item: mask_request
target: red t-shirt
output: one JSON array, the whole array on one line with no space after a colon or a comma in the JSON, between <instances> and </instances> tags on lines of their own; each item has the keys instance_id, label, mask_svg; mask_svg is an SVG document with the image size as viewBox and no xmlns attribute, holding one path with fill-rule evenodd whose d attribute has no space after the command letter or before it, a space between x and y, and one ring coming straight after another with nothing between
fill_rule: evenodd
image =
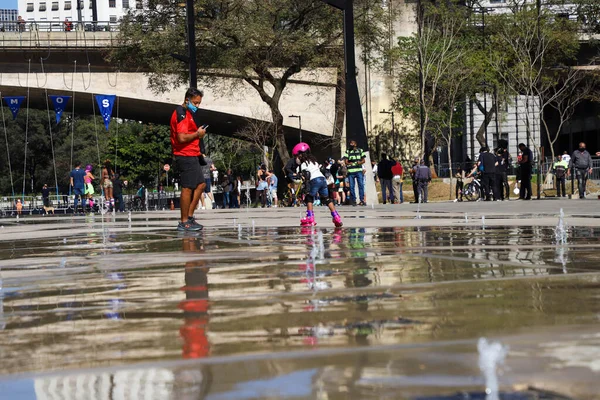
<instances>
[{"instance_id":1,"label":"red t-shirt","mask_svg":"<svg viewBox=\"0 0 600 400\"><path fill-rule=\"evenodd\" d=\"M398 162L396 162L396 163L391 169L392 174L395 176L397 175L400 176L403 174L403 170L402 165Z\"/></svg>"},{"instance_id":2,"label":"red t-shirt","mask_svg":"<svg viewBox=\"0 0 600 400\"><path fill-rule=\"evenodd\" d=\"M192 134L196 134L198 128L190 111L186 109L182 106L178 106L175 110L172 115L170 127L171 127L171 132L170 136L173 155L178 156L199 156L200 154L199 139L197 138L187 143L179 143L177 139L177 133Z\"/></svg>"}]
</instances>

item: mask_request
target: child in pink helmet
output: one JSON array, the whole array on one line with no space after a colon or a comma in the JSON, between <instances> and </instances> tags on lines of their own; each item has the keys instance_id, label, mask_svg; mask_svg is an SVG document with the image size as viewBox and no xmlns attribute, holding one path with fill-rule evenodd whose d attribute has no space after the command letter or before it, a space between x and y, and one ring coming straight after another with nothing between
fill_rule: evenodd
<instances>
[{"instance_id":1,"label":"child in pink helmet","mask_svg":"<svg viewBox=\"0 0 600 400\"><path fill-rule=\"evenodd\" d=\"M299 143L294 148L292 152L293 156L299 158L300 162L300 169L302 173L309 181L309 192L305 197L307 208L306 217L301 219L301 226L317 226L314 217L313 205L315 196L319 194L322 204L328 206L331 212L333 224L337 227L343 226L342 220L335 208L334 204L329 197L329 192L326 180L324 176L320 171L320 166L316 159L310 152L310 147L305 143Z\"/></svg>"}]
</instances>

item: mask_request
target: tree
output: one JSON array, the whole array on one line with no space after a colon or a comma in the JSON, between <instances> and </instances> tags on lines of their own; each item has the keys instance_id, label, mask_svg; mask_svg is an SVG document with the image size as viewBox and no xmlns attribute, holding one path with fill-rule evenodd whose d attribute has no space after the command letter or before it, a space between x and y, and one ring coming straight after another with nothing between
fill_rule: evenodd
<instances>
[{"instance_id":1,"label":"tree","mask_svg":"<svg viewBox=\"0 0 600 400\"><path fill-rule=\"evenodd\" d=\"M544 112L546 107L566 90L576 75L570 74L565 82L556 67L574 60L579 44L576 24L568 19L556 18L549 8L538 8L532 5L515 2L508 13L491 17L492 33L490 37L492 45L497 51L492 53L491 65L504 84L514 93L526 96L526 133L530 140L536 125L536 119L546 126ZM528 116L536 114L533 120Z\"/></svg>"},{"instance_id":2,"label":"tree","mask_svg":"<svg viewBox=\"0 0 600 400\"><path fill-rule=\"evenodd\" d=\"M118 141L115 131L111 136L107 151L107 155L114 164L115 150L118 157L117 167L121 175L132 181L138 181L148 186L157 186L160 182L164 164L170 164L172 159L169 127L150 124L146 125L131 121L120 123ZM111 125L111 131L116 128L116 120ZM172 176L178 172L174 165Z\"/></svg>"},{"instance_id":3,"label":"tree","mask_svg":"<svg viewBox=\"0 0 600 400\"><path fill-rule=\"evenodd\" d=\"M236 90L241 83L252 87L269 107L277 138L276 148L283 163L289 159L283 128L283 116L280 110L281 101L291 77L306 69L321 67L338 67L343 61L342 36L342 15L319 0L196 0L196 45L199 51L200 78L203 85L210 85L228 93ZM153 0L148 9L141 12L136 11L123 18L120 28L120 46L115 47L111 55L112 60L117 61L122 68L144 68L150 71L150 81L153 89L161 91L174 84L184 84L187 76L181 65L169 56L175 52L185 53L185 40L183 19L184 11L176 2L164 0ZM366 32L357 39L377 43L374 37L376 30L360 29L360 23L375 24L380 22L360 17L365 7L372 11L385 6L380 0L358 0L356 6L357 31Z\"/></svg>"},{"instance_id":4,"label":"tree","mask_svg":"<svg viewBox=\"0 0 600 400\"><path fill-rule=\"evenodd\" d=\"M210 151L211 157L217 168L224 171L232 169L235 175L246 176L251 175L255 172L256 162L255 151L252 144L247 141L229 137L216 135L211 135L210 140Z\"/></svg>"},{"instance_id":5,"label":"tree","mask_svg":"<svg viewBox=\"0 0 600 400\"><path fill-rule=\"evenodd\" d=\"M421 129L424 133L441 132L443 128L437 129L429 125L443 119L447 122L437 127L448 126L448 119L439 116L446 110L450 125L453 125L454 104L446 104L449 94L454 102L460 93L464 93L464 80L460 78L459 85L449 79L450 75L454 76L454 72L465 73L459 67L468 50L462 42L466 33L466 9L460 6L458 1L437 3L427 2L418 11L420 28L416 34L407 38L400 38L398 47L399 73L396 81L397 93L395 97L395 106L414 121L422 124ZM425 134L421 139L421 156L428 154L425 144ZM435 142L438 136L434 133L433 137ZM421 108L423 113L422 121L420 113Z\"/></svg>"},{"instance_id":6,"label":"tree","mask_svg":"<svg viewBox=\"0 0 600 400\"><path fill-rule=\"evenodd\" d=\"M592 98L593 94L597 89L598 77L592 73L588 73L584 70L568 69L559 74L559 82L552 92L551 92L547 101L548 105L556 111L558 118L558 124L555 130L551 131L545 118L542 119L551 151L553 161L555 158L555 152L554 145L558 139L563 127L572 117L576 108L582 101Z\"/></svg>"},{"instance_id":7,"label":"tree","mask_svg":"<svg viewBox=\"0 0 600 400\"><path fill-rule=\"evenodd\" d=\"M268 151L269 147L274 148L278 147L279 136L273 124L259 119L249 119L245 127L236 133L237 137L250 143L255 150L260 153L262 162L266 164L269 170L273 164L273 152Z\"/></svg>"}]
</instances>

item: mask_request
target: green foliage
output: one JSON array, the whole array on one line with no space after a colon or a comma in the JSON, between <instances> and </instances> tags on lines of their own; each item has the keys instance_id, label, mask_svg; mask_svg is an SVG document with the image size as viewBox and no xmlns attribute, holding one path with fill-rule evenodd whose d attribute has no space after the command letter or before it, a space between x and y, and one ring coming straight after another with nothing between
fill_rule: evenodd
<instances>
[{"instance_id":1,"label":"green foliage","mask_svg":"<svg viewBox=\"0 0 600 400\"><path fill-rule=\"evenodd\" d=\"M44 183L51 187L55 186L54 164L56 164L56 179L60 193L68 193L69 173L78 160L82 165L93 164L95 175L99 175L100 166L108 158L126 180L142 182L146 185L154 185L158 175L163 173L162 169L163 163L171 163L171 151L169 128L164 126L144 125L134 122L122 121L118 123L116 119L111 122L109 132L106 131L101 117L82 116L76 115L74 120L70 114L63 115L60 124L56 125L53 112L49 113L51 120L49 124L47 111L30 109L27 123L27 109L22 109L14 122L10 113L5 112L5 119L13 177L15 194L20 195L23 191L23 178L25 154L25 129L27 124L27 158L25 177L25 193L39 193ZM0 154L0 194L12 194L7 151L3 138ZM49 126L51 128L54 148L53 158Z\"/></svg>"},{"instance_id":2,"label":"green foliage","mask_svg":"<svg viewBox=\"0 0 600 400\"><path fill-rule=\"evenodd\" d=\"M479 60L473 56L472 36L466 22L468 18L467 9L461 6L457 0L439 3L424 2L420 18L420 29L409 38L400 38L396 56L400 66L397 81L397 94L395 98L395 107L417 124L421 123L421 108L423 112L423 131L428 133L436 139L443 138L447 145L451 140L452 134L457 126L456 110L460 108L460 103L464 102L469 88L468 84L476 73L473 69ZM422 141L421 154L426 152Z\"/></svg>"},{"instance_id":3,"label":"green foliage","mask_svg":"<svg viewBox=\"0 0 600 400\"><path fill-rule=\"evenodd\" d=\"M201 85L216 87L226 92L235 91L237 84L251 85L270 108L272 120L276 128L278 154L284 163L289 157L283 131L283 117L279 108L282 95L290 78L304 69L318 67L340 67L343 63L342 32L342 14L319 0L195 0L197 46ZM132 12L123 19L120 29L121 46L114 49L110 57L124 69L149 69L153 90L162 91L174 84L186 83L187 73L180 63L171 57L171 53L186 54L185 23L185 11L178 2L156 0L156 6L142 12ZM364 11L371 15L383 15L386 8L380 0L357 0L356 5L356 18L359 44L369 43L369 51L384 43L379 37L380 30L370 25L379 25L380 21L365 17ZM230 79L224 82L217 77L230 74L239 78L232 86Z\"/></svg>"},{"instance_id":4,"label":"green foliage","mask_svg":"<svg viewBox=\"0 0 600 400\"><path fill-rule=\"evenodd\" d=\"M157 177L164 174L163 168L164 164L172 164L170 136L170 128L166 126L148 125L132 122L128 122L119 125L119 132L117 137L115 122L111 126L111 135L108 148L109 157L124 178L132 182L141 182L147 185L155 186ZM171 174L177 173L175 168ZM117 155L115 163L115 149Z\"/></svg>"},{"instance_id":5,"label":"green foliage","mask_svg":"<svg viewBox=\"0 0 600 400\"><path fill-rule=\"evenodd\" d=\"M22 108L19 113L17 119L13 121L10 113L4 113L14 185L14 190L17 195L23 193L23 175L25 166L25 193L39 193L43 184L47 183L50 187L54 187L56 182L62 192L67 191L69 175L73 162L79 160L83 163L98 164L98 148L103 155L108 141L101 117L97 117L96 125L98 129L98 147L96 143L95 127L93 117L76 117L73 136L71 130L73 120L70 114L64 115L62 121L57 125L54 118L54 113L50 112L50 124L46 111ZM0 193L7 194L12 194L7 151L6 146L6 140L2 140L3 144L0 153L0 167L2 171L0 182ZM52 156L52 147L50 139L50 128L52 133L55 157ZM25 137L27 133L27 161L25 165ZM54 161L56 161L56 181L54 172ZM71 157L71 147L73 147L73 157Z\"/></svg>"},{"instance_id":6,"label":"green foliage","mask_svg":"<svg viewBox=\"0 0 600 400\"><path fill-rule=\"evenodd\" d=\"M238 175L247 178L254 174L256 170L256 166L260 164L261 157L261 153L253 148L252 144L246 141L228 137L215 135L210 135L208 142L209 153L218 170L224 172L228 169L232 169L234 175Z\"/></svg>"}]
</instances>

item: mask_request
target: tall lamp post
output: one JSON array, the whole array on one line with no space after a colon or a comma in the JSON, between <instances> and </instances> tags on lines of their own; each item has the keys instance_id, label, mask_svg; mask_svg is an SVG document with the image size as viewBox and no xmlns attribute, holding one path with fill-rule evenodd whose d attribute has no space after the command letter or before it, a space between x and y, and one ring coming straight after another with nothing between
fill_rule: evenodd
<instances>
[{"instance_id":1,"label":"tall lamp post","mask_svg":"<svg viewBox=\"0 0 600 400\"><path fill-rule=\"evenodd\" d=\"M172 57L187 64L189 68L189 87L193 88L197 88L197 64L196 43L195 39L194 0L186 0L178 2L178 7L186 7L186 26L187 35L186 42L188 50L188 55L171 54Z\"/></svg>"},{"instance_id":2,"label":"tall lamp post","mask_svg":"<svg viewBox=\"0 0 600 400\"><path fill-rule=\"evenodd\" d=\"M386 114L391 115L391 119L392 127L391 132L393 144L393 152L392 152L394 159L397 155L397 140L395 132L395 128L394 111L387 111L384 109L379 113L382 114Z\"/></svg>"},{"instance_id":3,"label":"tall lamp post","mask_svg":"<svg viewBox=\"0 0 600 400\"><path fill-rule=\"evenodd\" d=\"M289 118L297 118L299 121L299 141L302 142L302 129L301 116L299 115L290 115Z\"/></svg>"}]
</instances>

